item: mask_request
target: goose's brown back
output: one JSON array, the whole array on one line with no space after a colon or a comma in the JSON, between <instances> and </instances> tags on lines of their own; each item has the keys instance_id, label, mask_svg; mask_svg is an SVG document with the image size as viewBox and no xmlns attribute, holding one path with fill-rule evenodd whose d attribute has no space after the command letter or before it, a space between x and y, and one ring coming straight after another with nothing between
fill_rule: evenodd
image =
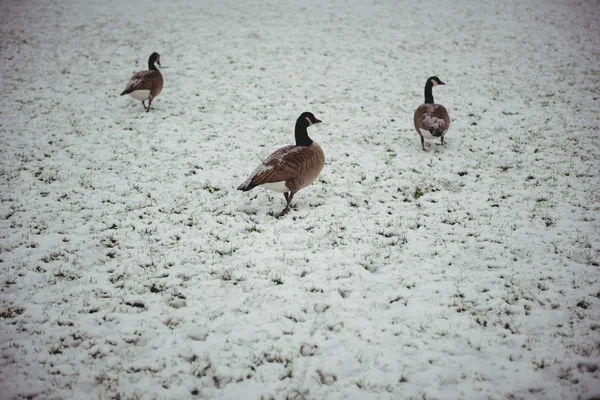
<instances>
[{"instance_id":1,"label":"goose's brown back","mask_svg":"<svg viewBox=\"0 0 600 400\"><path fill-rule=\"evenodd\" d=\"M140 90L149 90L152 97L153 98L159 95L162 90L164 81L161 72L157 70L148 70L135 73L131 78L128 83L126 88L121 95L128 94L135 91Z\"/></svg>"},{"instance_id":2,"label":"goose's brown back","mask_svg":"<svg viewBox=\"0 0 600 400\"><path fill-rule=\"evenodd\" d=\"M421 131L433 131L443 135L449 128L450 122L450 118L445 107L439 104L423 104L418 107L414 114L414 125L417 132L421 134Z\"/></svg>"}]
</instances>

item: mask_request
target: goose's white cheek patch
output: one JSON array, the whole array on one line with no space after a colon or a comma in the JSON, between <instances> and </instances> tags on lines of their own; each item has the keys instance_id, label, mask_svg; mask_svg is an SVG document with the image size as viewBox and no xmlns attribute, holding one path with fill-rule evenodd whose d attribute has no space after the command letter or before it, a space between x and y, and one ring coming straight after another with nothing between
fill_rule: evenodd
<instances>
[{"instance_id":1,"label":"goose's white cheek patch","mask_svg":"<svg viewBox=\"0 0 600 400\"><path fill-rule=\"evenodd\" d=\"M131 92L129 95L134 99L140 101L144 101L148 99L150 94L150 90L138 90Z\"/></svg>"}]
</instances>

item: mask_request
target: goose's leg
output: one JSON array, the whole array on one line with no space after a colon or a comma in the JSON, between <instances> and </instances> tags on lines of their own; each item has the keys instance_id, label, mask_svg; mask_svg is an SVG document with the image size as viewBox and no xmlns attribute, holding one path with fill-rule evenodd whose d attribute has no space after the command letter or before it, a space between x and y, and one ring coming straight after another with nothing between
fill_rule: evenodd
<instances>
[{"instance_id":1,"label":"goose's leg","mask_svg":"<svg viewBox=\"0 0 600 400\"><path fill-rule=\"evenodd\" d=\"M144 109L146 109L145 101L142 101L142 106L143 104Z\"/></svg>"},{"instance_id":2,"label":"goose's leg","mask_svg":"<svg viewBox=\"0 0 600 400\"><path fill-rule=\"evenodd\" d=\"M147 100L149 101L148 106L146 110L146 112L149 112L151 103L152 101L152 97L151 97Z\"/></svg>"},{"instance_id":3,"label":"goose's leg","mask_svg":"<svg viewBox=\"0 0 600 400\"><path fill-rule=\"evenodd\" d=\"M441 144L443 147L444 143L444 135L442 135L441 138Z\"/></svg>"},{"instance_id":4,"label":"goose's leg","mask_svg":"<svg viewBox=\"0 0 600 400\"><path fill-rule=\"evenodd\" d=\"M422 135L420 135L420 138L422 146L423 151L426 151L424 145L424 139Z\"/></svg>"},{"instance_id":5,"label":"goose's leg","mask_svg":"<svg viewBox=\"0 0 600 400\"><path fill-rule=\"evenodd\" d=\"M278 218L280 218L287 214L289 211L289 207L294 196L295 192L289 192L289 196L287 192L286 193L285 191L284 196L286 199L286 206L282 211L277 217Z\"/></svg>"}]
</instances>

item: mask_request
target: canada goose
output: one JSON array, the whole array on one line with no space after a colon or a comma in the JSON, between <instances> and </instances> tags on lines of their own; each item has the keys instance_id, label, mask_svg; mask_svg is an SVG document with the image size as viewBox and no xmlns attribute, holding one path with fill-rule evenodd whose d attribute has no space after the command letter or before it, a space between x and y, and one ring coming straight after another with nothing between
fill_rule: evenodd
<instances>
[{"instance_id":1,"label":"canada goose","mask_svg":"<svg viewBox=\"0 0 600 400\"><path fill-rule=\"evenodd\" d=\"M289 210L290 204L296 192L312 183L322 170L325 161L324 154L319 144L310 139L307 132L307 127L320 122L311 112L303 112L296 121L295 130L296 145L290 145L279 149L266 158L252 173L246 181L238 187L238 190L248 191L259 185L273 191L283 193L287 204L278 217L285 215Z\"/></svg>"},{"instance_id":2,"label":"canada goose","mask_svg":"<svg viewBox=\"0 0 600 400\"><path fill-rule=\"evenodd\" d=\"M122 95L128 94L136 100L142 101L143 106L148 113L152 100L159 95L163 87L163 77L161 73L156 67L155 63L161 66L159 53L153 52L148 59L148 70L135 73L128 82L126 88L121 94ZM145 100L149 101L147 109L146 107Z\"/></svg>"},{"instance_id":3,"label":"canada goose","mask_svg":"<svg viewBox=\"0 0 600 400\"><path fill-rule=\"evenodd\" d=\"M437 76L428 77L425 87L425 103L419 106L414 113L414 122L415 128L420 136L422 147L425 152L424 139L433 139L440 138L442 146L444 143L444 135L449 128L450 123L450 119L446 108L439 104L434 104L434 99L432 93L432 86L445 85Z\"/></svg>"}]
</instances>

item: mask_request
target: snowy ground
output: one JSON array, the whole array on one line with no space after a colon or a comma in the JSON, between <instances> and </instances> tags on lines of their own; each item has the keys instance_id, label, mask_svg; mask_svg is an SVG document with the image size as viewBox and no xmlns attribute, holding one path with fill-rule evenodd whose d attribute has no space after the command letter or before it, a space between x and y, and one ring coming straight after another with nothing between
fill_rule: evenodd
<instances>
[{"instance_id":1,"label":"snowy ground","mask_svg":"<svg viewBox=\"0 0 600 400\"><path fill-rule=\"evenodd\" d=\"M142 1L8 0L0 3L0 133L2 137L0 227L0 391L2 399L507 399L598 399L600 395L600 68L600 7L598 1L324 1ZM271 217L285 206L283 196L258 189L246 194L235 190L262 158L278 147L292 143L295 118L309 110L324 122L308 131L326 152L326 166L319 180L296 195L294 211L281 220ZM448 85L434 89L435 100L447 107L453 120L444 149L429 141L425 153L412 126L412 112L422 102L425 79L435 73ZM152 51L160 52L166 86L148 114L137 101L118 96L132 73L144 69Z\"/></svg>"}]
</instances>

